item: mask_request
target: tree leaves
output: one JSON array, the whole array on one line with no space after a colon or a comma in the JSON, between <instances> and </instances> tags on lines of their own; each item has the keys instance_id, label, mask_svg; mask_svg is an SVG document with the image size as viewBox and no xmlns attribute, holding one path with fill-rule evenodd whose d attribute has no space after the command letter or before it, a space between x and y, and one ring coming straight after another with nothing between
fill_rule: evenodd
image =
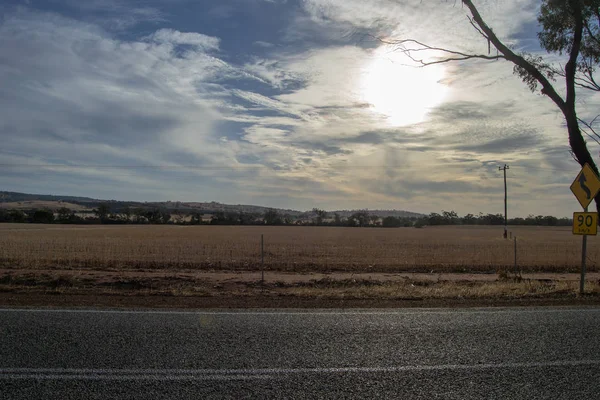
<instances>
[{"instance_id":1,"label":"tree leaves","mask_svg":"<svg viewBox=\"0 0 600 400\"><path fill-rule=\"evenodd\" d=\"M555 81L555 75L561 73L558 71L552 66L544 61L543 57L539 56L535 56L528 53L522 53L521 56L528 62L533 65L551 81ZM513 69L514 73L519 76L532 92L536 91L539 83L537 79L532 75L524 68L516 64Z\"/></svg>"},{"instance_id":2,"label":"tree leaves","mask_svg":"<svg viewBox=\"0 0 600 400\"><path fill-rule=\"evenodd\" d=\"M538 21L542 29L538 34L541 47L548 51L560 54L567 54L571 52L574 41L574 32L578 16L581 15L584 27L579 56L577 62L578 79L584 79L588 82L594 80L593 74L597 65L600 61L600 0L544 0L541 6ZM600 90L596 85L590 85L587 89Z\"/></svg>"}]
</instances>

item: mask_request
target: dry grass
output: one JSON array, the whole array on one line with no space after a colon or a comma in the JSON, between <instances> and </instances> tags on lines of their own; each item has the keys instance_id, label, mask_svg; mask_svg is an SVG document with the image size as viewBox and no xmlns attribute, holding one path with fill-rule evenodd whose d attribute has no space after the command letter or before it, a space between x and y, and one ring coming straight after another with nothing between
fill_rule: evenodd
<instances>
[{"instance_id":1,"label":"dry grass","mask_svg":"<svg viewBox=\"0 0 600 400\"><path fill-rule=\"evenodd\" d=\"M75 226L19 224L0 224L0 265L6 268L44 269L51 268L94 269L182 269L255 270L260 267L260 234L265 233L265 264L267 270L295 271L424 271L428 272L477 271L494 272L513 265L513 243L501 238L502 227L441 227L385 229L369 228L198 226ZM581 238L573 236L568 228L515 227L510 230L518 236L519 264L525 271L578 271L580 260ZM598 237L589 237L589 270L597 270L595 261L600 260L600 245Z\"/></svg>"},{"instance_id":2,"label":"dry grass","mask_svg":"<svg viewBox=\"0 0 600 400\"><path fill-rule=\"evenodd\" d=\"M398 281L385 281L362 279L337 279L327 278L308 281L260 283L260 281L240 280L213 281L209 279L196 279L188 277L156 277L152 278L145 276L122 278L116 276L106 279L101 278L91 279L72 274L25 273L0 275L0 292L19 293L36 293L92 296L97 295L162 296L227 298L232 297L252 298L279 297L302 299L338 300L342 299L363 300L499 300L554 298L578 298L578 283L571 281L538 280L472 281L428 281L409 279ZM600 281L588 281L586 285L586 297L597 298L600 294Z\"/></svg>"},{"instance_id":3,"label":"dry grass","mask_svg":"<svg viewBox=\"0 0 600 400\"><path fill-rule=\"evenodd\" d=\"M321 297L334 298L363 299L386 299L405 300L428 299L517 299L559 296L576 296L578 289L578 282L560 282L552 281L546 282L533 280L513 281L479 282L457 281L444 281L436 282L407 280L403 282L348 282L332 281L316 282L310 285L298 285L285 291L286 295L315 298ZM586 286L586 295L600 295L600 285L596 282L588 282Z\"/></svg>"}]
</instances>

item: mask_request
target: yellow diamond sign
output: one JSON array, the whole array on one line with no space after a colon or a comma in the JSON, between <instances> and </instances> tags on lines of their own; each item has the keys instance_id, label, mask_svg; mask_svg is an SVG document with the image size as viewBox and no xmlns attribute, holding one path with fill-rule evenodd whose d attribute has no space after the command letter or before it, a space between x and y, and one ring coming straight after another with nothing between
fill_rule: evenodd
<instances>
[{"instance_id":1,"label":"yellow diamond sign","mask_svg":"<svg viewBox=\"0 0 600 400\"><path fill-rule=\"evenodd\" d=\"M586 163L570 187L570 188L583 208L586 209L590 203L596 196L600 188L600 180L590 166Z\"/></svg>"}]
</instances>

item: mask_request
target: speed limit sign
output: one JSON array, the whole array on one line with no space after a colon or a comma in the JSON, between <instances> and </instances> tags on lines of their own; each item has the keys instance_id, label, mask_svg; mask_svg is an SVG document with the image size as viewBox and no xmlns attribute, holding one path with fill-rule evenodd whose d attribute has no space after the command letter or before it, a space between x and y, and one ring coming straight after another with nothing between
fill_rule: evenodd
<instances>
[{"instance_id":1,"label":"speed limit sign","mask_svg":"<svg viewBox=\"0 0 600 400\"><path fill-rule=\"evenodd\" d=\"M580 235L597 235L598 215L596 212L574 212L573 215L573 234Z\"/></svg>"}]
</instances>

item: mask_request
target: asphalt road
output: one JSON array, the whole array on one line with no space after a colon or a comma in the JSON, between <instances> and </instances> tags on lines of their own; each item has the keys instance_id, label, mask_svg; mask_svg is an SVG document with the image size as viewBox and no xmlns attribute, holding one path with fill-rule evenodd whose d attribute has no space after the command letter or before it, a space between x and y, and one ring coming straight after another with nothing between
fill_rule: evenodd
<instances>
[{"instance_id":1,"label":"asphalt road","mask_svg":"<svg viewBox=\"0 0 600 400\"><path fill-rule=\"evenodd\" d=\"M338 310L306 311L216 311L212 312L31 310L0 310L0 399L114 399L295 398L498 399L600 399L600 308L572 309L539 309L515 309L358 311Z\"/></svg>"}]
</instances>

